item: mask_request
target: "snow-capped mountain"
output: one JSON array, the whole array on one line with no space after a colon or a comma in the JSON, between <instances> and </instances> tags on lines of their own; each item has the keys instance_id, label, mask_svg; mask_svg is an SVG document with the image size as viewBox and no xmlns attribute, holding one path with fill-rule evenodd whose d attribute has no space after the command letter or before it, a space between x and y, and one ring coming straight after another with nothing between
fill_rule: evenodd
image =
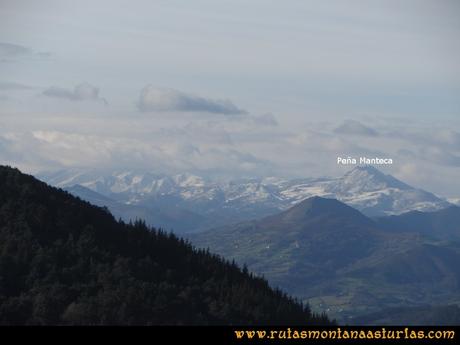
<instances>
[{"instance_id":1,"label":"snow-capped mountain","mask_svg":"<svg viewBox=\"0 0 460 345\"><path fill-rule=\"evenodd\" d=\"M43 176L49 183L60 187L64 187L77 184L107 196L112 196L116 195L124 197L128 196L138 196L141 200L144 196L161 195L180 195L184 199L192 199L198 196L202 197L210 190L214 187L210 181L205 181L200 177L188 174L183 174L171 176L148 173L122 172L116 172L110 175L99 175L94 173L80 172L59 172L59 173Z\"/></svg>"},{"instance_id":2,"label":"snow-capped mountain","mask_svg":"<svg viewBox=\"0 0 460 345\"><path fill-rule=\"evenodd\" d=\"M328 179L296 184L282 191L281 194L292 203L296 203L314 195L319 196L337 199L359 210L369 216L377 216L399 214L414 210L423 211L435 211L449 206L448 202L439 198L433 194L420 189L414 188L398 180L392 176L384 174L372 166L358 166L339 178L333 179Z\"/></svg>"},{"instance_id":3,"label":"snow-capped mountain","mask_svg":"<svg viewBox=\"0 0 460 345\"><path fill-rule=\"evenodd\" d=\"M460 206L460 198L449 198L448 201L449 202L452 204L459 206Z\"/></svg>"},{"instance_id":4,"label":"snow-capped mountain","mask_svg":"<svg viewBox=\"0 0 460 345\"><path fill-rule=\"evenodd\" d=\"M53 185L64 188L80 185L106 197L126 205L146 207L150 209L175 209L186 210L207 219L190 227L200 229L269 215L288 208L311 196L318 196L337 199L359 210L369 216L377 216L399 214L414 210L423 211L432 211L442 209L451 204L426 191L414 188L370 166L354 168L341 177L335 178L312 178L288 180L276 178L250 179L220 182L189 174L183 174L170 176L150 173L124 172L117 172L107 175L87 172L64 171L38 176L43 180ZM159 224L164 227L169 224Z\"/></svg>"}]
</instances>

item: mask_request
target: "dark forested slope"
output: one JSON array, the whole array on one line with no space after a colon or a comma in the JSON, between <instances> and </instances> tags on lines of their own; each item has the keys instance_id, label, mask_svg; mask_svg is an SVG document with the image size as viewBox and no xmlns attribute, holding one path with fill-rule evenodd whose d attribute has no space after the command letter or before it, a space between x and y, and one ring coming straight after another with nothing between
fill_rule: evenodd
<instances>
[{"instance_id":1,"label":"dark forested slope","mask_svg":"<svg viewBox=\"0 0 460 345\"><path fill-rule=\"evenodd\" d=\"M193 249L190 244L170 234L150 229L141 222L128 225L117 221L105 210L82 201L61 190L53 188L15 169L0 166L0 324L291 324L328 324L328 318L312 315L309 310L279 291L271 289L266 282L206 251Z\"/></svg>"}]
</instances>

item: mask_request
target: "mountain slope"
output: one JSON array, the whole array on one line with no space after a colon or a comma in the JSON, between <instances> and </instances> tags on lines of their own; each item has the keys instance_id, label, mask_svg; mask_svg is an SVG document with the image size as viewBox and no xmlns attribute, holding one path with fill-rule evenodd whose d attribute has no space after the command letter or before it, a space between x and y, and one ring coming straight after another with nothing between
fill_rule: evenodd
<instances>
[{"instance_id":1,"label":"mountain slope","mask_svg":"<svg viewBox=\"0 0 460 345\"><path fill-rule=\"evenodd\" d=\"M357 209L368 216L381 216L391 214L399 214L413 210L428 211L441 209L450 205L449 203L428 192L414 188L398 180L390 175L386 175L375 168L371 166L358 166L348 172L342 177L334 179L325 179L318 181L295 184L282 191L281 195L295 203L308 197L315 195L325 197L334 198L343 202Z\"/></svg>"},{"instance_id":2,"label":"mountain slope","mask_svg":"<svg viewBox=\"0 0 460 345\"><path fill-rule=\"evenodd\" d=\"M129 225L118 222L105 210L82 201L61 190L50 187L12 168L0 167L0 265L0 324L38 324L42 325L85 324L127 325L166 324L283 324L328 323L326 317L316 317L298 303L279 291L272 290L265 281L205 251L194 250L190 245L174 236L148 229L142 222Z\"/></svg>"},{"instance_id":3,"label":"mountain slope","mask_svg":"<svg viewBox=\"0 0 460 345\"><path fill-rule=\"evenodd\" d=\"M160 224L167 228L173 228L179 232L185 229L184 224L188 224L188 231L202 230L242 221L261 218L287 209L303 200L313 196L318 196L337 199L359 210L369 216L380 216L405 213L412 210L433 211L448 207L449 203L428 192L414 188L370 166L358 166L338 178L312 178L288 180L276 178L252 179L243 179L232 181L215 181L189 174L183 174L171 176L137 172L114 172L110 174L104 174L92 172L65 171L40 175L41 179L53 185L64 188L80 185L125 205L136 206L150 210L160 210L171 217L164 217L164 222ZM188 221L180 222L187 217L186 211L190 212ZM157 220L162 220L161 214L156 214Z\"/></svg>"},{"instance_id":4,"label":"mountain slope","mask_svg":"<svg viewBox=\"0 0 460 345\"><path fill-rule=\"evenodd\" d=\"M112 214L118 219L128 222L142 219L149 225L168 230L173 230L178 233L186 232L197 227L197 226L205 221L204 217L187 210L177 207L167 207L166 205L160 208L153 205L149 207L140 205L130 204L126 204L109 198L88 188L78 185L63 188L73 195L96 206L107 207Z\"/></svg>"},{"instance_id":5,"label":"mountain slope","mask_svg":"<svg viewBox=\"0 0 460 345\"><path fill-rule=\"evenodd\" d=\"M325 308L334 317L345 322L357 315L397 306L415 306L421 303L430 304L453 302L460 300L460 247L454 243L439 243L426 240L417 235L408 233L392 233L378 228L376 223L356 210L336 200L314 197L303 201L287 211L255 221L242 223L208 231L190 236L192 242L199 246L210 249L228 258L232 258L267 278L271 283L310 303L312 307Z\"/></svg>"},{"instance_id":6,"label":"mountain slope","mask_svg":"<svg viewBox=\"0 0 460 345\"><path fill-rule=\"evenodd\" d=\"M408 232L417 233L434 239L445 240L460 240L460 207L456 206L452 206L441 210L432 212L426 212L412 211L401 215L384 217L377 218L375 221L378 223L379 227L388 231L397 232Z\"/></svg>"}]
</instances>

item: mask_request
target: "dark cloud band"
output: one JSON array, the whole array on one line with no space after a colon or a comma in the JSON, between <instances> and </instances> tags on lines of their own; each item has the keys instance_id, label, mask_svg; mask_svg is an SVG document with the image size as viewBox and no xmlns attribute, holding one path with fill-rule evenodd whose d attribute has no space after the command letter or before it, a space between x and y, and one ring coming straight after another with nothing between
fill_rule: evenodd
<instances>
[{"instance_id":1,"label":"dark cloud band","mask_svg":"<svg viewBox=\"0 0 460 345\"><path fill-rule=\"evenodd\" d=\"M106 99L99 97L99 88L87 83L83 83L76 86L73 90L59 87L53 86L43 91L43 95L50 97L70 100L73 101L100 101L107 104Z\"/></svg>"},{"instance_id":2,"label":"dark cloud band","mask_svg":"<svg viewBox=\"0 0 460 345\"><path fill-rule=\"evenodd\" d=\"M246 114L245 110L239 108L230 101L228 100L222 100L210 99L186 93L173 89L159 88L148 85L142 89L138 103L138 109L143 112L156 111L171 111L194 112L204 112L229 115Z\"/></svg>"}]
</instances>

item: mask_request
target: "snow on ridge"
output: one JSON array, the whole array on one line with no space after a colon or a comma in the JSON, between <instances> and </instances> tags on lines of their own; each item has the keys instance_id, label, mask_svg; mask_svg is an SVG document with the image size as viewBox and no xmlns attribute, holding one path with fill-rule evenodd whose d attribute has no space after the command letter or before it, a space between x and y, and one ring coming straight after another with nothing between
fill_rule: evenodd
<instances>
[{"instance_id":1,"label":"snow on ridge","mask_svg":"<svg viewBox=\"0 0 460 345\"><path fill-rule=\"evenodd\" d=\"M335 198L361 211L374 215L397 214L413 210L431 211L446 207L449 203L428 192L413 188L389 175L384 174L372 167L358 167L337 178L312 178L290 180L274 177L268 177L261 179L249 179L224 182L220 183L195 175L186 173L169 176L148 173L144 174L126 171L115 173L107 176L72 172L68 174L58 174L51 177L50 182L55 185L62 187L76 184L80 184L92 190L107 196L116 195L120 201L131 204L140 204L149 200L153 197L159 200L166 197L185 203L212 202L214 207L232 207L239 208L254 205L258 207L268 207L283 210L309 197L316 196ZM456 201L460 204L460 198Z\"/></svg>"},{"instance_id":2,"label":"snow on ridge","mask_svg":"<svg viewBox=\"0 0 460 345\"><path fill-rule=\"evenodd\" d=\"M448 198L447 201L454 205L460 206L460 198Z\"/></svg>"}]
</instances>

